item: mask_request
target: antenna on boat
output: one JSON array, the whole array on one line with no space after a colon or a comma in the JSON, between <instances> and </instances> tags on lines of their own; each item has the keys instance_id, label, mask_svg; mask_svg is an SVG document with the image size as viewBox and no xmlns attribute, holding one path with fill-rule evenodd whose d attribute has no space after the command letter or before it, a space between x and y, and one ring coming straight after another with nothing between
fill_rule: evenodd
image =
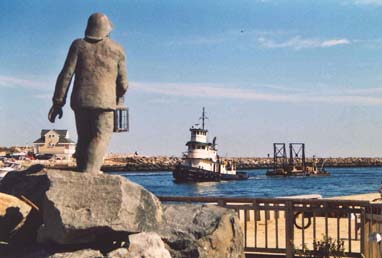
<instances>
[{"instance_id":1,"label":"antenna on boat","mask_svg":"<svg viewBox=\"0 0 382 258\"><path fill-rule=\"evenodd\" d=\"M202 116L203 117L198 118L202 120L202 128L204 131L205 127L205 120L209 118L207 116L206 118L205 111L205 107L203 107Z\"/></svg>"}]
</instances>

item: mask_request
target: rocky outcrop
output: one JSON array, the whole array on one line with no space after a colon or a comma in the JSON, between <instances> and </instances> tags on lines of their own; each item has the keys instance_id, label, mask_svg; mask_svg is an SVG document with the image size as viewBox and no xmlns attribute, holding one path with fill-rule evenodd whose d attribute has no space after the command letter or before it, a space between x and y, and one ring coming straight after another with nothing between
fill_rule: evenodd
<instances>
[{"instance_id":1,"label":"rocky outcrop","mask_svg":"<svg viewBox=\"0 0 382 258\"><path fill-rule=\"evenodd\" d=\"M181 163L181 158L172 156L168 157L164 156L143 156L135 155L137 156L127 155L110 155L105 161L102 170L106 172L114 172L119 171L123 172L132 171L170 171L174 169L177 164ZM323 164L327 167L378 167L382 166L382 158L358 157L347 157L343 158L339 157L335 158L330 157L328 158L317 158L316 161L320 168ZM264 169L273 168L273 158L255 157L227 157L222 159L225 160L233 161L237 168L238 169ZM74 162L69 163L65 162L55 162L40 160L38 161L33 161L33 163L38 162L42 163L46 166L55 169L73 170L75 166ZM306 158L306 164L312 164L313 160L312 158ZM22 166L26 166L30 165L31 161L26 161Z\"/></svg>"},{"instance_id":2,"label":"rocky outcrop","mask_svg":"<svg viewBox=\"0 0 382 258\"><path fill-rule=\"evenodd\" d=\"M162 237L170 248L172 257L182 258L183 257L221 257L234 258L243 257L243 235L237 216L233 211L213 205L205 205L201 206L189 205L168 205L163 208L167 224L161 230Z\"/></svg>"},{"instance_id":3,"label":"rocky outcrop","mask_svg":"<svg viewBox=\"0 0 382 258\"><path fill-rule=\"evenodd\" d=\"M16 234L23 230L23 227L28 216L33 208L23 201L11 195L3 194L5 193L0 193L0 241L4 242L8 242L15 238L15 234Z\"/></svg>"},{"instance_id":4,"label":"rocky outcrop","mask_svg":"<svg viewBox=\"0 0 382 258\"><path fill-rule=\"evenodd\" d=\"M40 222L38 230L34 227L37 232L37 238L30 237L29 242L30 246L39 249L32 251L26 249L21 257L43 257L65 258L70 257L107 257L111 258L124 257L130 258L137 257L157 258L180 257L230 257L234 258L243 257L243 237L238 220L234 212L217 206L183 205L163 205L154 195L143 188L121 176L102 174L87 174L75 172L32 168L30 171L10 172L0 183L0 192L6 192L18 196L24 196L38 206L40 218L34 218ZM22 252L17 247L11 251Z\"/></svg>"},{"instance_id":5,"label":"rocky outcrop","mask_svg":"<svg viewBox=\"0 0 382 258\"><path fill-rule=\"evenodd\" d=\"M132 182L123 177L103 174L98 175L65 171L44 169L35 173L29 173L29 171L9 173L1 182L0 191L17 196L24 195L41 208L43 222L38 233L39 242L52 242L60 244L75 244L92 242L102 237L108 232L112 232L117 236L123 233L132 233L155 230L162 221L162 210L160 202L154 195L139 185Z\"/></svg>"},{"instance_id":6,"label":"rocky outcrop","mask_svg":"<svg viewBox=\"0 0 382 258\"><path fill-rule=\"evenodd\" d=\"M51 170L46 174L50 187L46 193L42 203L43 209L43 219L44 223L40 228L38 234L38 240L41 242L47 242L51 241L61 244L90 243L104 237L109 232L115 232L117 238L119 233L132 233L156 230L162 222L162 209L159 200L152 194L139 185L132 182L120 176L115 176L103 174L95 175L87 173L68 172L64 172L57 170Z\"/></svg>"},{"instance_id":7,"label":"rocky outcrop","mask_svg":"<svg viewBox=\"0 0 382 258\"><path fill-rule=\"evenodd\" d=\"M35 205L42 197L47 188L47 185L39 184L42 182L40 181L29 182L25 177L28 173L33 173L42 170L40 164L32 167L27 171L18 172L16 178L11 175L15 173L8 173L9 177L5 180L0 181L0 202L0 241L6 242L11 244L15 242L19 243L27 243L35 240L37 233L37 228L42 224L42 218L39 209L40 205ZM26 196L29 196L33 198L27 198ZM21 179L23 177L25 181Z\"/></svg>"},{"instance_id":8,"label":"rocky outcrop","mask_svg":"<svg viewBox=\"0 0 382 258\"><path fill-rule=\"evenodd\" d=\"M47 174L45 169L40 165L34 165L26 170L17 172L9 172L0 182L0 192L6 193L14 196L19 197L24 196L39 207L43 206L42 205L42 201L44 197L46 192L49 188L49 182L47 178Z\"/></svg>"},{"instance_id":9,"label":"rocky outcrop","mask_svg":"<svg viewBox=\"0 0 382 258\"><path fill-rule=\"evenodd\" d=\"M117 256L115 251L107 255L111 258L123 257L130 258L140 257L151 258L171 258L169 251L165 248L165 244L157 233L151 232L142 232L144 233L135 234L129 236L129 244L128 253L123 256Z\"/></svg>"},{"instance_id":10,"label":"rocky outcrop","mask_svg":"<svg viewBox=\"0 0 382 258\"><path fill-rule=\"evenodd\" d=\"M91 249L82 249L84 250L80 250L72 252L68 252L58 253L46 256L48 257L46 258L99 258L97 257L101 258L104 257L102 253L100 251Z\"/></svg>"},{"instance_id":11,"label":"rocky outcrop","mask_svg":"<svg viewBox=\"0 0 382 258\"><path fill-rule=\"evenodd\" d=\"M97 250L91 249L84 249L70 252L66 252L51 254L46 257L53 258L92 258L96 257L113 258L136 258L140 257L151 258L171 258L169 251L165 247L165 245L158 234L153 232L145 232L141 233L128 235L128 247L121 247L104 254Z\"/></svg>"},{"instance_id":12,"label":"rocky outcrop","mask_svg":"<svg viewBox=\"0 0 382 258\"><path fill-rule=\"evenodd\" d=\"M146 156L127 156L129 157L121 156L114 156L116 157L111 157L105 160L102 170L107 172L110 171L166 171L173 170L177 164L181 163L181 159L178 157L154 156L150 157Z\"/></svg>"}]
</instances>

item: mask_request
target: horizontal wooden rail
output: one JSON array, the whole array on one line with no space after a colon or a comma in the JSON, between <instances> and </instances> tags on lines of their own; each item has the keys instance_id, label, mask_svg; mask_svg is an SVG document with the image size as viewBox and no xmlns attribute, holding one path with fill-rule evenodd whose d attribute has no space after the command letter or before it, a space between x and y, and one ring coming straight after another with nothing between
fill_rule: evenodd
<instances>
[{"instance_id":1,"label":"horizontal wooden rail","mask_svg":"<svg viewBox=\"0 0 382 258\"><path fill-rule=\"evenodd\" d=\"M366 201L346 200L324 199L301 199L295 198L297 199L291 198L259 198L237 197L200 197L178 196L158 196L159 199L164 202L189 202L212 203L257 203L280 204L284 204L288 202L303 204L308 204L315 205L325 203L335 205L360 206L364 207L370 205L370 202Z\"/></svg>"}]
</instances>

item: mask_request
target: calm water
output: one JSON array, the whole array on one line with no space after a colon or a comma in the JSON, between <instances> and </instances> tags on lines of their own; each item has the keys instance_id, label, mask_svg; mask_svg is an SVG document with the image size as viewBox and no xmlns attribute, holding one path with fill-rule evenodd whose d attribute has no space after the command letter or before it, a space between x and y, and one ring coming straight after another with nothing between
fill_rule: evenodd
<instances>
[{"instance_id":1,"label":"calm water","mask_svg":"<svg viewBox=\"0 0 382 258\"><path fill-rule=\"evenodd\" d=\"M286 196L306 194L320 194L324 197L339 196L365 193L376 192L382 179L382 168L326 168L331 172L331 176L325 177L291 177L287 178L281 177L273 178L265 176L265 170L246 170L250 176L249 180L241 181L197 183L178 184L173 181L172 172L148 173L117 173L125 176L129 179L140 184L152 192L157 195L196 196L211 196L234 197L269 197Z\"/></svg>"}]
</instances>

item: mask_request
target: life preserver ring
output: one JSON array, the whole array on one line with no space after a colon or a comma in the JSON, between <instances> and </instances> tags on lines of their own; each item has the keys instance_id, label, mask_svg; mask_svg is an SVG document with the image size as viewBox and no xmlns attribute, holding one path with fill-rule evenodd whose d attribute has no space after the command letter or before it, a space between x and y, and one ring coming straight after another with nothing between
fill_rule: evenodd
<instances>
[{"instance_id":1,"label":"life preserver ring","mask_svg":"<svg viewBox=\"0 0 382 258\"><path fill-rule=\"evenodd\" d=\"M294 217L294 225L299 229L306 229L310 226L312 221L311 220L311 216L306 213L302 212L297 212ZM302 223L301 218L304 214L304 223ZM307 221L305 224L305 219L307 219Z\"/></svg>"}]
</instances>

